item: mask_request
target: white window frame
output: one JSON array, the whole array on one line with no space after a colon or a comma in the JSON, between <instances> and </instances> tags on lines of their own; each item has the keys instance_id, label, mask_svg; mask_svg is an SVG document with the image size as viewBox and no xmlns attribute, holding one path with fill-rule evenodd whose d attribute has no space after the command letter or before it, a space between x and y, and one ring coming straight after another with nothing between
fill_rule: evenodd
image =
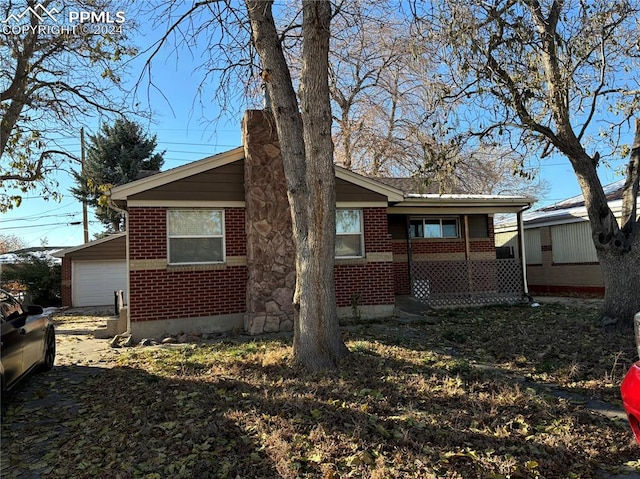
<instances>
[{"instance_id":1,"label":"white window frame","mask_svg":"<svg viewBox=\"0 0 640 479\"><path fill-rule=\"evenodd\" d=\"M336 208L336 237L341 236L350 236L359 235L360 239L360 249L361 253L360 255L344 256L338 256L334 251L335 259L346 259L365 258L364 226L364 219L363 210L360 208ZM359 214L359 227L360 227L358 232L338 233L337 228L337 215L339 211L357 211Z\"/></svg>"},{"instance_id":2,"label":"white window frame","mask_svg":"<svg viewBox=\"0 0 640 479\"><path fill-rule=\"evenodd\" d=\"M438 219L440 227L440 236L431 236L427 237L423 235L423 236L410 236L411 239L429 239L433 240L452 239L459 239L461 231L460 230L460 221L459 217L453 216L418 216L414 217L410 217L410 223L417 220L422 221L423 225L423 232L425 231L424 222L427 220L433 221ZM443 229L442 222L444 220L454 220L456 227L456 236L442 236ZM411 228L409 228L409 235L411 232Z\"/></svg>"},{"instance_id":3,"label":"white window frame","mask_svg":"<svg viewBox=\"0 0 640 479\"><path fill-rule=\"evenodd\" d=\"M223 264L226 260L226 239L225 216L225 209L211 208L207 209L203 208L172 208L167 210L167 261L169 265L190 265L213 264ZM170 221L169 217L172 212L181 212L179 211L186 212L203 211L211 213L212 212L217 212L221 214L222 235L172 235L170 231ZM222 242L222 258L218 261L200 261L178 262L171 262L171 247L170 243L172 238L178 239L181 238L221 238Z\"/></svg>"}]
</instances>

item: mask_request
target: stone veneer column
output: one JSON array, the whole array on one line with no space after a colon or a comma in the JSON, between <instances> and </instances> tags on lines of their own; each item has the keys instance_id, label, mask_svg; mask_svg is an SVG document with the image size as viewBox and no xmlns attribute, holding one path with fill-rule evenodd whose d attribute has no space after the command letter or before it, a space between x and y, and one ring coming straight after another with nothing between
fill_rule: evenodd
<instances>
[{"instance_id":1,"label":"stone veneer column","mask_svg":"<svg viewBox=\"0 0 640 479\"><path fill-rule=\"evenodd\" d=\"M245 155L244 169L248 276L247 293L247 310L245 318L245 330L251 334L293 330L293 293L295 285L295 252L292 234L292 225L281 153L274 120L269 112L258 110L250 110L245 113L242 126Z\"/></svg>"}]
</instances>

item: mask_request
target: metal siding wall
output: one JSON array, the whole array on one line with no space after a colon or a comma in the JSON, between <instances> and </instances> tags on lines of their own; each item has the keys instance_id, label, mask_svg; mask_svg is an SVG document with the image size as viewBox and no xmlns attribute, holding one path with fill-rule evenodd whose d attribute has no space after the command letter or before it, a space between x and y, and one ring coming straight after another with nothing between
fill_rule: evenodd
<instances>
[{"instance_id":1,"label":"metal siding wall","mask_svg":"<svg viewBox=\"0 0 640 479\"><path fill-rule=\"evenodd\" d=\"M524 234L524 238L526 258L526 264L542 264L542 254L540 230L538 227L534 229L525 230Z\"/></svg>"},{"instance_id":2,"label":"metal siding wall","mask_svg":"<svg viewBox=\"0 0 640 479\"><path fill-rule=\"evenodd\" d=\"M592 241L590 223L588 222L581 222L562 225L551 226L551 235L553 251L553 263L575 263L596 262L598 261L595 248Z\"/></svg>"}]
</instances>

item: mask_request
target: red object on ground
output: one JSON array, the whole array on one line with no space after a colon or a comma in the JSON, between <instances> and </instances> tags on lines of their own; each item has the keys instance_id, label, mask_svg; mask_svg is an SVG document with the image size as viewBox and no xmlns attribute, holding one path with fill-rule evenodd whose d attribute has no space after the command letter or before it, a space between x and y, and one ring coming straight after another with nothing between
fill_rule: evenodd
<instances>
[{"instance_id":1,"label":"red object on ground","mask_svg":"<svg viewBox=\"0 0 640 479\"><path fill-rule=\"evenodd\" d=\"M629 370L622 382L620 389L624 407L627 413L630 425L637 441L640 443L640 362L636 362Z\"/></svg>"}]
</instances>

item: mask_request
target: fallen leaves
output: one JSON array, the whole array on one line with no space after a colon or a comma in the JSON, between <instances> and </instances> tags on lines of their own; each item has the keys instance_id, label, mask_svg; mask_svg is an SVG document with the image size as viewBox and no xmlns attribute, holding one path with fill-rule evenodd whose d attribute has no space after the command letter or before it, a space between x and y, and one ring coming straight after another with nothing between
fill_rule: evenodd
<instances>
[{"instance_id":1,"label":"fallen leaves","mask_svg":"<svg viewBox=\"0 0 640 479\"><path fill-rule=\"evenodd\" d=\"M351 353L336 374L311 374L289 368L290 343L286 340L252 339L173 347L131 348L118 355L118 367L106 369L81 366L61 368L35 378L15 395L2 423L2 478L32 474L45 478L232 478L363 478L406 477L487 478L590 477L600 467L640 468L627 424L592 414L581 401L557 397L536 386L541 379L571 391L613 400L618 366L633 357L633 340L620 335L603 336L583 311L561 307L524 308L506 307L437 312L424 323L371 322L348 327Z\"/></svg>"}]
</instances>

